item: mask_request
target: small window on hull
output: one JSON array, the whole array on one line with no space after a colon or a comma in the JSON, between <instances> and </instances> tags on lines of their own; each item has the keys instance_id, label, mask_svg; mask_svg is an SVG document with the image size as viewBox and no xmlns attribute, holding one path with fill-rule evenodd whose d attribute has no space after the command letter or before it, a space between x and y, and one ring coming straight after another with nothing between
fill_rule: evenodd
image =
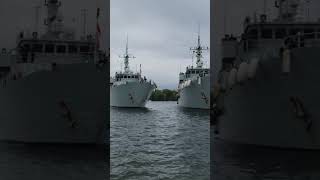
<instances>
[{"instance_id":1,"label":"small window on hull","mask_svg":"<svg viewBox=\"0 0 320 180\"><path fill-rule=\"evenodd\" d=\"M78 53L78 47L75 45L69 45L68 47L69 53L75 54L73 53Z\"/></svg>"},{"instance_id":2,"label":"small window on hull","mask_svg":"<svg viewBox=\"0 0 320 180\"><path fill-rule=\"evenodd\" d=\"M258 30L256 29L250 29L247 34L247 38L250 39L258 39Z\"/></svg>"},{"instance_id":3,"label":"small window on hull","mask_svg":"<svg viewBox=\"0 0 320 180\"><path fill-rule=\"evenodd\" d=\"M261 38L266 39L272 39L273 37L273 33L272 29L262 29L261 32Z\"/></svg>"},{"instance_id":4,"label":"small window on hull","mask_svg":"<svg viewBox=\"0 0 320 180\"><path fill-rule=\"evenodd\" d=\"M30 45L28 44L24 44L23 47L25 50L30 50Z\"/></svg>"},{"instance_id":5,"label":"small window on hull","mask_svg":"<svg viewBox=\"0 0 320 180\"><path fill-rule=\"evenodd\" d=\"M80 46L80 52L83 53L88 53L90 49L89 46Z\"/></svg>"},{"instance_id":6,"label":"small window on hull","mask_svg":"<svg viewBox=\"0 0 320 180\"><path fill-rule=\"evenodd\" d=\"M35 44L32 46L32 50L33 52L37 52L41 53L43 48L43 45L41 44Z\"/></svg>"},{"instance_id":7,"label":"small window on hull","mask_svg":"<svg viewBox=\"0 0 320 180\"><path fill-rule=\"evenodd\" d=\"M54 47L56 47L52 44L46 44L45 47L45 52L48 53L54 53Z\"/></svg>"},{"instance_id":8,"label":"small window on hull","mask_svg":"<svg viewBox=\"0 0 320 180\"><path fill-rule=\"evenodd\" d=\"M282 29L276 29L275 32L275 38L278 39L284 39L287 35L286 29L284 28L280 28Z\"/></svg>"},{"instance_id":9,"label":"small window on hull","mask_svg":"<svg viewBox=\"0 0 320 180\"><path fill-rule=\"evenodd\" d=\"M66 53L66 46L62 45L58 45L57 48L57 53Z\"/></svg>"}]
</instances>

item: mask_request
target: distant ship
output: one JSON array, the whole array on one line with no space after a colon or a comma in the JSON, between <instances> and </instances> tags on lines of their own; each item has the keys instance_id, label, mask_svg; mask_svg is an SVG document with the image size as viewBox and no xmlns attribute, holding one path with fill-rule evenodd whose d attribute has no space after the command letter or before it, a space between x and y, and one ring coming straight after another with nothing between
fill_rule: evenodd
<instances>
[{"instance_id":1,"label":"distant ship","mask_svg":"<svg viewBox=\"0 0 320 180\"><path fill-rule=\"evenodd\" d=\"M96 40L90 36L85 40L75 40L73 32L66 32L63 25L63 18L58 14L61 2L54 0L50 0L45 2L47 9L48 17L44 20L47 27L47 32L40 37L36 31L30 37L23 32L18 35L16 48L9 50L3 48L0 54L0 125L0 140L24 142L29 143L70 143L103 144L105 140L105 134L107 126L107 104L106 100L108 97L105 91L109 64L106 52L98 51Z\"/></svg>"},{"instance_id":2,"label":"distant ship","mask_svg":"<svg viewBox=\"0 0 320 180\"><path fill-rule=\"evenodd\" d=\"M210 68L204 68L202 58L203 58L202 53L203 50L208 50L208 47L202 47L200 41L200 32L198 35L198 43L197 47L191 49L196 56L197 60L196 67L188 66L185 73L179 73L178 98L178 105L182 107L189 108L206 109L210 109Z\"/></svg>"},{"instance_id":3,"label":"distant ship","mask_svg":"<svg viewBox=\"0 0 320 180\"><path fill-rule=\"evenodd\" d=\"M140 64L140 72L134 72L130 70L129 65L129 58L136 58L128 54L128 40L127 38L126 51L123 57L125 66L124 71L116 72L114 77L111 78L110 87L110 105L114 107L144 107L149 99L152 93L157 87L155 83L145 77L146 76L142 77L141 68Z\"/></svg>"},{"instance_id":4,"label":"distant ship","mask_svg":"<svg viewBox=\"0 0 320 180\"><path fill-rule=\"evenodd\" d=\"M244 33L239 38L228 35L222 40L223 56L222 61L223 65L219 77L219 83L220 91L216 90L216 112L213 117L216 121L215 132L218 138L238 143L287 148L320 149L320 107L318 103L320 99L319 71L320 61L320 21L311 21L306 17L302 16L304 2L296 0L278 0L274 3L279 10L278 17L272 21L268 21L266 14L262 14L259 20L252 20L249 16L244 21Z\"/></svg>"}]
</instances>

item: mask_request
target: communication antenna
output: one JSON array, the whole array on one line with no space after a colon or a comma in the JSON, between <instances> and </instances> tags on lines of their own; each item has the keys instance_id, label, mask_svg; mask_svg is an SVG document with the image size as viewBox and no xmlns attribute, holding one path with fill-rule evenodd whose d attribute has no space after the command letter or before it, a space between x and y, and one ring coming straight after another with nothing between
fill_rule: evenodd
<instances>
[{"instance_id":1,"label":"communication antenna","mask_svg":"<svg viewBox=\"0 0 320 180\"><path fill-rule=\"evenodd\" d=\"M126 50L124 55L119 57L124 59L124 66L125 66L124 68L125 72L129 72L130 71L129 64L129 59L132 58L132 59L136 57L132 56L130 56L128 52L128 35L127 35Z\"/></svg>"},{"instance_id":2,"label":"communication antenna","mask_svg":"<svg viewBox=\"0 0 320 180\"><path fill-rule=\"evenodd\" d=\"M306 0L307 10L307 20L310 21L310 1L312 0Z\"/></svg>"},{"instance_id":3,"label":"communication antenna","mask_svg":"<svg viewBox=\"0 0 320 180\"><path fill-rule=\"evenodd\" d=\"M203 50L210 50L208 49L210 48L201 46L200 35L200 26L199 24L198 35L198 42L197 47L190 48L190 50L192 50L194 54L196 54L197 61L196 62L197 68L201 68L203 67L203 63L202 58L203 58L202 54ZM193 63L193 57L192 59L192 65Z\"/></svg>"},{"instance_id":4,"label":"communication antenna","mask_svg":"<svg viewBox=\"0 0 320 180\"><path fill-rule=\"evenodd\" d=\"M88 10L86 9L81 9L81 13L83 20L83 28L82 26L83 30L82 28L83 37L85 38L87 33L87 14Z\"/></svg>"},{"instance_id":5,"label":"communication antenna","mask_svg":"<svg viewBox=\"0 0 320 180\"><path fill-rule=\"evenodd\" d=\"M41 7L38 5L37 5L33 8L35 8L35 19L34 32L38 32L39 27L39 23L40 9Z\"/></svg>"},{"instance_id":6,"label":"communication antenna","mask_svg":"<svg viewBox=\"0 0 320 180\"><path fill-rule=\"evenodd\" d=\"M227 27L226 23L227 9L227 0L224 0L224 18L223 22L224 20L223 24L224 32L224 36L227 32L226 33L227 29L226 25Z\"/></svg>"},{"instance_id":7,"label":"communication antenna","mask_svg":"<svg viewBox=\"0 0 320 180\"><path fill-rule=\"evenodd\" d=\"M263 0L263 14L266 15L267 11L267 4L266 0Z\"/></svg>"}]
</instances>

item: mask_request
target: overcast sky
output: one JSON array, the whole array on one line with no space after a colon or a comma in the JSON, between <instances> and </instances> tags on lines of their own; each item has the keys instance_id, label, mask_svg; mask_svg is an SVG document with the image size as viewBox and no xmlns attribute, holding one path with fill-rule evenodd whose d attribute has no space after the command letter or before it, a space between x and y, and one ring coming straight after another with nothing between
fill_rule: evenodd
<instances>
[{"instance_id":1,"label":"overcast sky","mask_svg":"<svg viewBox=\"0 0 320 180\"><path fill-rule=\"evenodd\" d=\"M30 29L30 32L32 32L34 28L35 16L35 6L41 6L40 20L39 21L40 33L46 28L43 24L46 13L44 5L45 0L0 0L0 20L1 24L0 43L0 48L4 47L9 48L13 48L15 45L17 33L22 30ZM87 28L89 33L94 33L96 28L96 12L97 6L101 9L101 13L100 24L103 34L102 33L101 47L106 48L106 44L108 44L108 40L106 35L108 32L106 26L108 22L106 17L106 15L109 10L107 7L107 0L59 0L63 3L61 9L65 19L65 23L66 27L75 28L79 35L82 31L83 23L83 19L81 16L81 9L88 9L87 24Z\"/></svg>"},{"instance_id":2,"label":"overcast sky","mask_svg":"<svg viewBox=\"0 0 320 180\"><path fill-rule=\"evenodd\" d=\"M212 33L213 42L210 42L214 52L211 61L212 69L216 72L220 67L221 63L220 51L221 53L220 43L225 31L227 33L232 33L239 36L242 32L243 22L245 17L249 16L253 17L255 11L258 15L259 14L263 13L264 5L264 0L214 0L212 5L213 9L211 9L213 12L212 17L213 35ZM319 13L320 5L320 0L311 0L310 5L310 19L314 20L320 18L320 11ZM268 19L273 19L277 13L277 9L274 8L274 0L266 0L267 4L266 8L268 16ZM224 22L224 15L226 18L225 24Z\"/></svg>"},{"instance_id":3,"label":"overcast sky","mask_svg":"<svg viewBox=\"0 0 320 180\"><path fill-rule=\"evenodd\" d=\"M139 64L142 64L142 74L155 81L160 89L168 88L173 89L177 89L178 78L179 72L192 63L192 55L189 49L196 45L198 29L198 23L201 27L201 41L204 46L210 46L210 0L111 0L111 13L110 17L111 23L111 32L110 36L111 40L111 77L117 71L121 70L121 64L124 60L117 57L125 52L126 37L127 33L129 37L129 53L137 57L130 61L131 70L136 71L136 66L139 71ZM204 55L205 64L209 65L209 57L210 53L207 51Z\"/></svg>"}]
</instances>

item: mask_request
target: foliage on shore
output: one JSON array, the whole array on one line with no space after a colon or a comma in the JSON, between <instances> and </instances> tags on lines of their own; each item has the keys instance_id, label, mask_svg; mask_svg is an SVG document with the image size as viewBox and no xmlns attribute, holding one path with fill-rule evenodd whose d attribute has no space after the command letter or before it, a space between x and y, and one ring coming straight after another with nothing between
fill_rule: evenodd
<instances>
[{"instance_id":1,"label":"foliage on shore","mask_svg":"<svg viewBox=\"0 0 320 180\"><path fill-rule=\"evenodd\" d=\"M153 92L150 98L151 101L177 101L177 97L178 93L176 90L162 89L164 90L157 90L153 91Z\"/></svg>"}]
</instances>

